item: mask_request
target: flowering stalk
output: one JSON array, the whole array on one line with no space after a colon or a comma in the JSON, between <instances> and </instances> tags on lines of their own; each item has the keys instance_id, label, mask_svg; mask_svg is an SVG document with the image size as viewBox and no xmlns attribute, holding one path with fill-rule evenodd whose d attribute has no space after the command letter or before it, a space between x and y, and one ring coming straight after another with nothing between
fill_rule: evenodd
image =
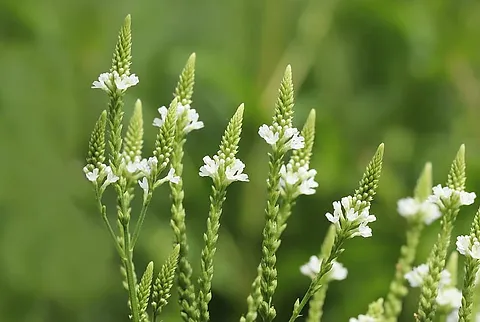
<instances>
[{"instance_id":1,"label":"flowering stalk","mask_svg":"<svg viewBox=\"0 0 480 322\"><path fill-rule=\"evenodd\" d=\"M383 158L384 145L381 144L367 167L365 172L359 184L359 188L354 193L354 197L343 197L341 202L334 202L334 214L327 213L325 217L336 226L337 233L335 237L331 251L327 259L322 261L318 274L315 276L302 300L297 299L294 305L293 312L288 322L292 322L296 320L304 307L315 293L322 287L324 283L323 279L332 268L334 260L343 252L343 245L346 240L358 236L367 237L371 236L371 230L368 226L368 223L377 220L375 216L369 214L370 204L376 192L381 171ZM341 210L343 205L345 213Z\"/></svg>"},{"instance_id":2,"label":"flowering stalk","mask_svg":"<svg viewBox=\"0 0 480 322\"><path fill-rule=\"evenodd\" d=\"M266 142L272 146L272 151L269 155L269 172L267 182L267 191L266 222L263 232L261 265L260 274L260 289L262 298L259 307L259 312L264 321L272 321L276 315L276 311L272 303L272 299L277 285L276 252L280 244L277 224L278 222L279 208L278 203L280 195L279 188L284 157L286 152L291 149L299 149L304 147L304 139L299 134L297 129L292 127L294 96L291 67L287 66L280 86L279 95L276 102L272 126L262 125L259 130L259 134Z\"/></svg>"},{"instance_id":3,"label":"flowering stalk","mask_svg":"<svg viewBox=\"0 0 480 322\"><path fill-rule=\"evenodd\" d=\"M192 270L191 265L188 259L188 248L185 219L185 210L183 206L184 195L182 173L183 175L183 158L184 154L183 147L186 141L186 134L193 129L203 127L203 123L198 121L198 116L194 109L190 109L190 105L192 101L195 71L195 54L191 54L180 76L174 94L180 105L177 109L177 117L176 124L177 130L174 137L173 150L171 161L171 165L179 179L178 183L170 186L171 192L170 196L172 201L171 212L172 217L170 223L173 230L176 244L180 245L178 265L178 270L177 289L179 296L179 302L181 310L181 315L184 321L195 321L198 319L196 310L195 297L195 291L191 280ZM154 125L161 125L162 119L154 119ZM158 110L162 116L162 107ZM196 114L197 119L192 119L192 111L194 118Z\"/></svg>"},{"instance_id":4,"label":"flowering stalk","mask_svg":"<svg viewBox=\"0 0 480 322\"><path fill-rule=\"evenodd\" d=\"M308 315L306 321L309 322L320 322L323 314L323 307L330 280L332 279L326 279L324 284L312 297L309 302L309 308ZM330 225L326 235L322 244L321 251L319 257L322 259L326 258L330 254L333 243L335 239L336 231L335 225ZM332 269L333 272L333 266Z\"/></svg>"},{"instance_id":5,"label":"flowering stalk","mask_svg":"<svg viewBox=\"0 0 480 322\"><path fill-rule=\"evenodd\" d=\"M401 311L403 298L407 295L408 289L405 285L405 275L411 270L411 266L414 260L421 233L424 227L425 223L429 224L436 218L438 218L440 214L437 206L427 202L427 199L432 188L432 170L431 163L427 163L424 168L422 173L418 180L414 193L414 198L407 198L399 200L398 205L398 212L403 216L407 218L408 225L406 235L406 244L401 247L400 252L400 256L397 262L394 278L391 283L384 303L385 313L384 317L387 322L396 322Z\"/></svg>"},{"instance_id":6,"label":"flowering stalk","mask_svg":"<svg viewBox=\"0 0 480 322\"><path fill-rule=\"evenodd\" d=\"M477 283L476 277L480 267L480 209L478 209L471 227L470 236L459 236L456 243L458 252L461 254L466 256L465 263L465 272L462 293L462 302L459 311L459 322L468 322L472 320L475 288Z\"/></svg>"},{"instance_id":7,"label":"flowering stalk","mask_svg":"<svg viewBox=\"0 0 480 322\"><path fill-rule=\"evenodd\" d=\"M208 176L213 179L212 194L210 197L210 209L207 221L207 229L204 235L204 240L205 244L201 256L201 271L198 283L199 290L198 299L199 321L204 322L209 321L209 314L208 305L212 297L211 290L211 284L214 270L213 263L217 242L223 203L226 198L226 189L233 181L248 181L248 176L242 173L244 165L236 156L241 133L244 107L242 103L238 108L236 112L230 121L224 134L218 153L212 159L209 157L204 157L205 165L200 168L200 176Z\"/></svg>"},{"instance_id":8,"label":"flowering stalk","mask_svg":"<svg viewBox=\"0 0 480 322\"><path fill-rule=\"evenodd\" d=\"M436 299L438 294L438 289L440 278L440 273L444 269L448 247L450 243L451 232L458 213L461 206L472 204L476 194L464 192L466 179L465 172L465 148L463 144L459 150L455 159L452 164L447 181L447 187L443 188L439 185L433 188L433 195L429 197L429 201L436 204L439 208L442 214L441 229L428 259L428 269L429 273L426 277L422 287L420 298L418 311L415 315L416 322L433 322L437 307Z\"/></svg>"}]
</instances>

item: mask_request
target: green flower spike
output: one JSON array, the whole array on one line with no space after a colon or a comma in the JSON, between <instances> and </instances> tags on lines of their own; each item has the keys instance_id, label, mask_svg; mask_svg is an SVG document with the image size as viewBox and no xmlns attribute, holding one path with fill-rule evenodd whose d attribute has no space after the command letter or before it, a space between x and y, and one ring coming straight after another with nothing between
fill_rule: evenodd
<instances>
[{"instance_id":1,"label":"green flower spike","mask_svg":"<svg viewBox=\"0 0 480 322\"><path fill-rule=\"evenodd\" d=\"M141 101L138 99L135 104L134 111L131 118L125 135L124 144L123 157L127 165L130 162L136 162L140 161L142 156L143 138L143 126L142 105Z\"/></svg>"},{"instance_id":2,"label":"green flower spike","mask_svg":"<svg viewBox=\"0 0 480 322\"><path fill-rule=\"evenodd\" d=\"M178 83L175 89L175 96L179 101L183 105L188 105L192 103L193 90L194 86L195 74L195 64L196 56L193 52L188 59L186 64L180 75Z\"/></svg>"},{"instance_id":3,"label":"green flower spike","mask_svg":"<svg viewBox=\"0 0 480 322\"><path fill-rule=\"evenodd\" d=\"M417 182L414 192L414 198L407 198L399 200L398 205L398 210L402 216L406 217L408 223L406 235L406 244L401 247L400 252L400 256L395 267L396 267L395 275L390 285L386 300L384 304L385 310L385 321L390 322L396 322L401 311L403 298L408 294L408 289L405 285L405 280L404 276L412 269L412 264L415 258L417 248L425 223L433 221L439 212L437 207L428 202L427 199L431 192L432 188L432 164L427 162Z\"/></svg>"},{"instance_id":4,"label":"green flower spike","mask_svg":"<svg viewBox=\"0 0 480 322\"><path fill-rule=\"evenodd\" d=\"M156 322L158 316L161 312L164 306L166 306L171 295L170 292L174 281L176 268L177 266L180 247L179 245L176 245L167 260L162 267L153 285L152 301L151 304L153 311L153 315L152 322Z\"/></svg>"},{"instance_id":5,"label":"green flower spike","mask_svg":"<svg viewBox=\"0 0 480 322\"><path fill-rule=\"evenodd\" d=\"M198 307L200 315L199 321L204 322L209 321L209 316L208 305L212 297L211 290L211 284L214 270L213 263L217 242L223 203L226 198L226 190L229 184L235 181L248 181L248 176L242 173L244 165L236 156L241 133L244 107L242 103L238 108L228 125L221 142L219 152L212 158L208 157L204 157L205 165L200 168L200 176L210 176L213 180L212 193L210 197L210 206L209 215L207 221L207 228L203 238L205 243L201 257L201 271L198 283L199 287L198 302Z\"/></svg>"},{"instance_id":6,"label":"green flower spike","mask_svg":"<svg viewBox=\"0 0 480 322\"><path fill-rule=\"evenodd\" d=\"M304 147L304 139L299 134L297 129L292 127L294 96L291 67L287 66L285 73L280 86L279 95L276 102L272 126L262 125L258 133L266 142L272 146L273 151L269 155L269 172L267 182L267 191L266 222L263 232L261 267L261 277L260 284L262 299L259 309L260 314L264 321L272 321L276 315L276 311L272 303L272 299L277 285L276 252L280 244L278 237L278 229L277 225L279 210L279 205L278 205L280 193L279 186L281 177L280 173L284 160L285 153L291 149L300 149Z\"/></svg>"},{"instance_id":7,"label":"green flower spike","mask_svg":"<svg viewBox=\"0 0 480 322\"><path fill-rule=\"evenodd\" d=\"M169 107L163 124L160 128L157 135L155 142L155 148L153 153L157 160L157 168L154 177L158 175L167 167L169 163L171 158L174 145L174 141L176 130L176 112L178 104L177 97L171 103Z\"/></svg>"},{"instance_id":8,"label":"green flower spike","mask_svg":"<svg viewBox=\"0 0 480 322\"><path fill-rule=\"evenodd\" d=\"M86 161L86 168L89 172L94 170L95 168L100 169L105 161L105 138L106 122L107 112L103 111L100 116L96 123L90 138L89 144Z\"/></svg>"},{"instance_id":9,"label":"green flower spike","mask_svg":"<svg viewBox=\"0 0 480 322\"><path fill-rule=\"evenodd\" d=\"M141 279L139 284L137 286L137 295L139 304L140 316L140 322L149 322L147 311L147 309L151 292L152 281L153 277L153 270L154 266L152 261L147 266L145 271Z\"/></svg>"},{"instance_id":10,"label":"green flower spike","mask_svg":"<svg viewBox=\"0 0 480 322\"><path fill-rule=\"evenodd\" d=\"M442 214L441 229L428 259L429 273L426 277L422 286L418 311L415 315L416 322L431 322L434 320L437 308L436 298L438 294L438 287L440 279L440 274L445 266L447 252L450 242L452 229L460 208L459 206L472 204L476 195L464 191L466 178L465 173L465 148L463 144L459 150L449 172L447 182L447 186L443 187L439 185L433 188L433 194L427 199L438 206Z\"/></svg>"},{"instance_id":11,"label":"green flower spike","mask_svg":"<svg viewBox=\"0 0 480 322\"><path fill-rule=\"evenodd\" d=\"M460 253L465 256L465 273L463 281L462 298L462 303L459 312L459 322L467 322L472 321L476 282L476 277L480 267L480 253L479 249L480 245L480 207L476 213L472 224L469 236L461 236L457 237L457 248Z\"/></svg>"},{"instance_id":12,"label":"green flower spike","mask_svg":"<svg viewBox=\"0 0 480 322\"><path fill-rule=\"evenodd\" d=\"M297 298L289 322L295 321L299 316L302 310L311 298L324 284L324 278L332 268L334 262L343 251L343 245L346 240L358 236L367 237L371 236L371 230L368 226L369 222L376 220L375 216L369 214L369 210L371 201L376 192L381 172L382 166L384 147L382 142L368 165L364 174L359 184L359 188L355 190L354 197L346 197L342 198L341 202L334 202L334 214L327 213L326 218L335 225L337 232L329 255L321 262L320 271L312 281L306 293L300 302Z\"/></svg>"},{"instance_id":13,"label":"green flower spike","mask_svg":"<svg viewBox=\"0 0 480 322\"><path fill-rule=\"evenodd\" d=\"M174 170L176 175L180 178L178 184L170 184L172 205L171 208L172 217L170 223L174 233L176 243L180 245L179 256L177 287L179 295L179 301L182 317L185 322L194 321L198 320L196 307L195 292L194 286L191 280L192 272L191 264L188 259L188 244L187 240L185 219L186 215L183 203L184 196L182 175L183 173L183 160L184 152L183 148L186 141L186 134L191 130L202 127L204 123L196 122L190 122L189 116L190 104L192 103L192 99L195 73L195 61L196 57L193 53L189 58L180 75L174 94L177 101L181 103L184 108L183 111L176 120L176 130L173 143L173 149L171 159L171 165ZM190 112L193 115L199 116L194 112ZM198 126L192 126L194 123Z\"/></svg>"}]
</instances>

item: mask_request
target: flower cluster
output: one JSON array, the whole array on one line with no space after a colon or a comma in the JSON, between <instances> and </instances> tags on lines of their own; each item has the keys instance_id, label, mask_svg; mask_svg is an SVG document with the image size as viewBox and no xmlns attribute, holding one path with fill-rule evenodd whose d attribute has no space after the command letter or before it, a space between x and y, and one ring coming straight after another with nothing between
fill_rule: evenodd
<instances>
[{"instance_id":1,"label":"flower cluster","mask_svg":"<svg viewBox=\"0 0 480 322\"><path fill-rule=\"evenodd\" d=\"M438 287L438 294L436 298L437 304L443 307L455 310L459 308L461 304L462 295L460 291L456 288L451 285L451 275L449 271L443 270L440 274L440 279ZM423 285L425 277L428 275L429 269L428 264L422 264L414 268L404 276L409 283L411 287L420 287Z\"/></svg>"},{"instance_id":2,"label":"flower cluster","mask_svg":"<svg viewBox=\"0 0 480 322\"><path fill-rule=\"evenodd\" d=\"M461 254L476 259L480 259L480 242L475 238L471 236L463 235L465 236L458 236L456 241L457 251Z\"/></svg>"},{"instance_id":3,"label":"flower cluster","mask_svg":"<svg viewBox=\"0 0 480 322\"><path fill-rule=\"evenodd\" d=\"M196 110L191 108L189 104L183 105L181 103L177 103L177 109L176 114L179 119L182 115L186 115L187 120L186 124L182 131L186 134L194 130L200 129L204 127L204 123L201 121L199 121L199 115ZM158 109L159 115L160 113L160 118L154 118L153 125L157 127L161 127L164 123L167 115L168 109L164 105Z\"/></svg>"},{"instance_id":4,"label":"flower cluster","mask_svg":"<svg viewBox=\"0 0 480 322\"><path fill-rule=\"evenodd\" d=\"M406 218L419 218L428 225L430 224L441 216L441 213L437 205L427 200L420 203L417 199L409 197L398 200L397 205L397 210L400 215Z\"/></svg>"},{"instance_id":5,"label":"flower cluster","mask_svg":"<svg viewBox=\"0 0 480 322\"><path fill-rule=\"evenodd\" d=\"M93 82L91 88L96 88L101 89L107 92L115 91L115 88L121 91L124 91L130 87L137 85L139 81L138 77L134 74L128 75L127 74L119 75L117 71L114 71L110 73L102 73L98 78L98 80Z\"/></svg>"},{"instance_id":6,"label":"flower cluster","mask_svg":"<svg viewBox=\"0 0 480 322\"><path fill-rule=\"evenodd\" d=\"M285 143L286 150L297 150L303 148L305 144L304 139L299 133L298 129L289 127L281 131L277 130L277 127L265 125L267 124L263 124L258 130L258 134L269 144L273 147L276 147L277 142L280 140ZM279 136L283 133L281 137Z\"/></svg>"},{"instance_id":7,"label":"flower cluster","mask_svg":"<svg viewBox=\"0 0 480 322\"><path fill-rule=\"evenodd\" d=\"M308 262L300 267L300 270L302 274L311 278L314 279L315 277L320 271L322 259L320 259L316 256L311 256ZM327 276L331 280L343 280L347 277L348 271L342 264L336 261L332 261L332 268Z\"/></svg>"},{"instance_id":8,"label":"flower cluster","mask_svg":"<svg viewBox=\"0 0 480 322\"><path fill-rule=\"evenodd\" d=\"M334 211L332 215L329 211L325 216L332 223L340 230L341 229L348 233L350 237L360 236L364 237L368 237L372 236L372 230L367 224L376 220L375 216L370 214L369 211L370 207L367 206L360 210L361 203L360 201L354 202L354 199L350 195L341 199L341 202L335 201L333 204Z\"/></svg>"},{"instance_id":9,"label":"flower cluster","mask_svg":"<svg viewBox=\"0 0 480 322\"><path fill-rule=\"evenodd\" d=\"M88 166L84 166L83 170L87 179L92 182L96 184L98 184L103 181L101 188L104 189L109 185L118 181L119 177L113 173L113 172L110 166L106 166L105 164L101 164L101 166L99 167L94 168L90 170Z\"/></svg>"},{"instance_id":10,"label":"flower cluster","mask_svg":"<svg viewBox=\"0 0 480 322\"><path fill-rule=\"evenodd\" d=\"M216 154L213 159L208 156L204 156L203 160L205 164L201 166L199 171L199 175L203 177L210 177L215 180L221 180L221 171L224 173L226 182L227 185L235 181L240 181L249 182L248 175L243 173L245 165L242 161L236 158L229 164L225 166L225 160L220 158Z\"/></svg>"},{"instance_id":11,"label":"flower cluster","mask_svg":"<svg viewBox=\"0 0 480 322\"><path fill-rule=\"evenodd\" d=\"M472 205L477 195L473 192L469 193L469 192L455 190L448 187L443 187L440 185L436 185L438 186L433 187L433 194L428 197L428 201L437 205L441 208L445 207L448 205L455 206Z\"/></svg>"},{"instance_id":12,"label":"flower cluster","mask_svg":"<svg viewBox=\"0 0 480 322\"><path fill-rule=\"evenodd\" d=\"M377 318L371 317L372 316L360 314L357 318L351 318L350 317L349 322L377 322Z\"/></svg>"},{"instance_id":13,"label":"flower cluster","mask_svg":"<svg viewBox=\"0 0 480 322\"><path fill-rule=\"evenodd\" d=\"M311 195L315 193L315 188L318 188L318 183L314 179L316 173L316 169L309 169L308 165L302 166L295 169L291 162L286 165L282 165L280 172L280 190L283 195L289 194L292 198L296 198L299 195Z\"/></svg>"}]
</instances>

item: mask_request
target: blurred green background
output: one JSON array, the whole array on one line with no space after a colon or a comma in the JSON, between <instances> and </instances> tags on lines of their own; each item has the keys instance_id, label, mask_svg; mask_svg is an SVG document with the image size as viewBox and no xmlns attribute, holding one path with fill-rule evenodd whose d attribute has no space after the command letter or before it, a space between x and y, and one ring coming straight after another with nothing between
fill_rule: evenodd
<instances>
[{"instance_id":1,"label":"blurred green background","mask_svg":"<svg viewBox=\"0 0 480 322\"><path fill-rule=\"evenodd\" d=\"M106 106L106 96L101 91L89 89L92 81L109 68L117 32L126 14L133 14L133 70L140 78L140 84L127 92L126 117L130 115L136 97L144 102L147 152L152 147L155 132L150 123L160 105L168 104L179 73L190 53L197 52L197 72L194 105L206 127L191 134L186 145L185 178L187 221L194 270L198 273L200 248L207 213L210 181L196 175L203 156L214 153L230 116L241 102L245 102L246 115L239 156L246 164L251 183L231 185L224 212L216 260L211 321L235 321L246 308L246 300L260 255L268 147L256 134L258 127L271 119L275 96L285 65L292 64L296 89L296 126L301 127L310 108L317 111L317 133L312 167L318 170L316 195L300 198L278 253L279 286L275 299L279 321L286 321L295 299L302 296L310 281L299 273L299 266L318 250L328 225L323 213L331 210L331 202L351 193L378 144L385 141L385 164L377 198L372 208L379 220L372 224L373 238L349 240L340 261L349 268L348 280L330 284L324 321L344 321L366 311L367 304L386 293L404 235L405 221L396 214L396 199L410 195L425 161L433 161L434 183L444 183L450 163L461 143L467 143L468 190L480 192L480 110L480 2L463 0L388 1L382 0L265 0L194 1L0 0L0 148L0 321L41 322L45 321L92 322L127 321L126 292L121 288L118 259L94 205L92 189L82 173L89 135L99 114ZM139 275L149 260L154 260L159 268L171 248L168 189L158 189L135 255ZM424 261L438 230L438 224L428 227L420 245L418 263ZM454 234L466 233L474 212L474 206L462 210ZM411 292L401 321L411 321L418 293ZM180 321L174 298L163 318L167 321Z\"/></svg>"}]
</instances>

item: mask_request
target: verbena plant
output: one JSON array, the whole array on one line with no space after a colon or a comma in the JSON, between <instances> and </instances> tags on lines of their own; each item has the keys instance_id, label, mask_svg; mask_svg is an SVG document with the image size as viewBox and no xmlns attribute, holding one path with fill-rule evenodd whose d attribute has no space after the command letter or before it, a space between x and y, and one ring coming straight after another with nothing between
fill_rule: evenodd
<instances>
[{"instance_id":1,"label":"verbena plant","mask_svg":"<svg viewBox=\"0 0 480 322\"><path fill-rule=\"evenodd\" d=\"M192 278L192 269L188 257L187 229L185 223L186 212L183 206L183 148L188 134L204 126L192 104L195 69L195 54L191 55L181 73L170 106L158 108L159 116L151 122L158 130L154 146L147 157L143 153L143 122L141 101L137 101L127 128L123 132L124 96L126 91L140 81L131 71L131 19L127 16L118 36L110 71L101 74L91 87L101 89L108 95L108 108L101 113L91 135L84 172L94 189L98 209L120 258L124 286L128 292L130 319L135 322L158 321L174 285L179 296L180 315L185 322L210 321L209 304L212 297L211 287L214 270L214 261L223 205L229 185L236 181L249 182L244 163L236 157L241 136L244 106L240 105L226 127L217 154L203 158L204 164L199 170L199 176L212 178L209 212L201 257L201 271L195 284ZM432 187L431 165L427 163L419 179L412 197L398 200L398 212L407 219L406 244L402 246L388 294L370 304L366 312L349 321L396 321L402 310L402 302L408 291L407 284L421 288L418 310L411 318L419 322L433 321L437 316L446 321L471 321L475 315L475 289L480 261L480 210L475 215L469 235L459 236L456 242L458 252L447 254L453 227L461 206L473 204L476 194L465 192L465 149L462 144L453 162L445 185ZM246 305L247 309L240 321L273 321L277 315L273 300L277 284L276 254L284 231L298 196L315 194L315 170L309 168L315 134L315 110L311 111L301 131L292 126L294 99L291 67L287 66L280 87L271 124L260 126L258 133L270 146L265 223L261 250L262 254ZM312 279L303 297L293 304L290 322L296 321L303 313L308 322L321 321L323 305L329 282L347 278L347 269L337 261L348 239L373 236L369 223L377 219L370 211L381 173L384 148L382 143L367 166L357 188L350 195L333 202L333 212L325 214L330 226L319 254L312 256L307 264L301 266L301 272ZM148 264L141 278L137 277L133 259L134 250L155 189L166 183L170 185L171 209L171 223L174 239L172 252L158 272L154 273L153 261ZM440 218L441 228L426 263L412 268L423 227ZM112 224L102 198L107 188L114 190L117 196L116 224ZM458 253L466 256L462 292L457 287L456 282ZM133 215L132 202L137 184L142 190L142 205L138 214Z\"/></svg>"}]
</instances>

